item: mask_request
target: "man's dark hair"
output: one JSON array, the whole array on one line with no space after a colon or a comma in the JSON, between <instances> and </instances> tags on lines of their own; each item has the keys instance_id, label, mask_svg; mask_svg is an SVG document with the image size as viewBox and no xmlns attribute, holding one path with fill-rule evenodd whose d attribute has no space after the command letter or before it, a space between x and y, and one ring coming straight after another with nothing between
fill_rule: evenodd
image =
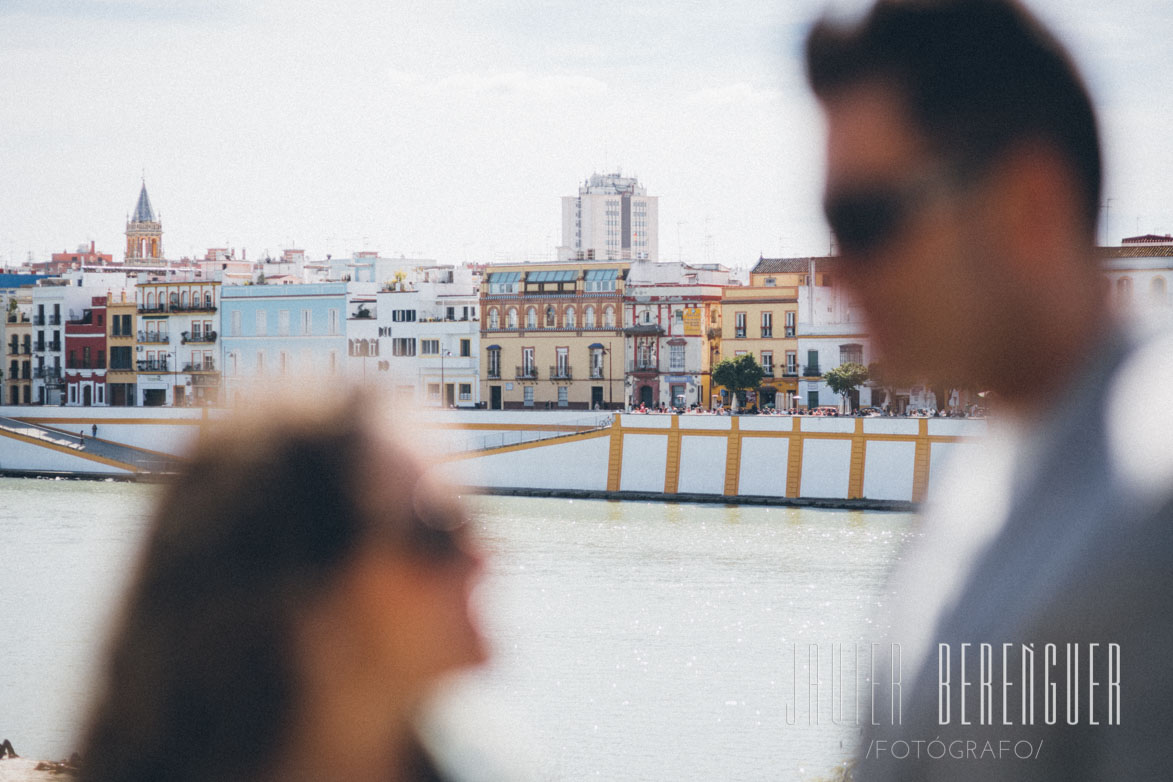
<instances>
[{"instance_id":1,"label":"man's dark hair","mask_svg":"<svg viewBox=\"0 0 1173 782\"><path fill-rule=\"evenodd\" d=\"M808 79L816 95L824 99L848 88L875 82L893 86L904 96L912 120L946 160L983 170L1018 144L1037 140L1054 147L1071 167L1080 187L1087 226L1094 235L1102 187L1102 165L1097 125L1089 94L1065 48L1016 0L879 0L861 21L844 25L824 18L814 26L805 43Z\"/></svg>"}]
</instances>

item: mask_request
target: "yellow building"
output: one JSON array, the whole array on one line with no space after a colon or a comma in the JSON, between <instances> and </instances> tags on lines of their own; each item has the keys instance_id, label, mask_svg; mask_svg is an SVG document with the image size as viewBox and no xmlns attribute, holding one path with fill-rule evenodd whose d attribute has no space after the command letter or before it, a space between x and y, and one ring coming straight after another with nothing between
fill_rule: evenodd
<instances>
[{"instance_id":1,"label":"yellow building","mask_svg":"<svg viewBox=\"0 0 1173 782\"><path fill-rule=\"evenodd\" d=\"M106 399L109 406L134 406L136 401L137 374L135 365L137 321L137 307L135 299L124 290L107 295L107 347L109 358L106 380L107 384Z\"/></svg>"},{"instance_id":2,"label":"yellow building","mask_svg":"<svg viewBox=\"0 0 1173 782\"><path fill-rule=\"evenodd\" d=\"M719 359L729 358L751 352L765 371L759 404L788 409L796 404L799 374L797 332L798 310L798 285L810 266L807 258L763 259L751 270L749 286L725 287L722 301L721 336L717 351Z\"/></svg>"},{"instance_id":3,"label":"yellow building","mask_svg":"<svg viewBox=\"0 0 1173 782\"><path fill-rule=\"evenodd\" d=\"M624 285L629 267L627 262L572 262L495 265L487 268L480 290L481 328L481 397L490 409L605 409L624 406L624 338L622 317Z\"/></svg>"},{"instance_id":4,"label":"yellow building","mask_svg":"<svg viewBox=\"0 0 1173 782\"><path fill-rule=\"evenodd\" d=\"M7 395L3 402L12 405L31 405L32 351L32 325L28 311L32 299L26 294L17 301L24 304L8 312L6 328L8 367L3 380Z\"/></svg>"}]
</instances>

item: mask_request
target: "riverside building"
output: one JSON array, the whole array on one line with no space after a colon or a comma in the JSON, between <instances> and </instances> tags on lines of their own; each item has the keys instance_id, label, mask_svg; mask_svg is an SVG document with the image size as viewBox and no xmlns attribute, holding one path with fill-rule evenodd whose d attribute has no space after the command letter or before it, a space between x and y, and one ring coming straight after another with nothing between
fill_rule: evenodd
<instances>
[{"instance_id":1,"label":"riverside building","mask_svg":"<svg viewBox=\"0 0 1173 782\"><path fill-rule=\"evenodd\" d=\"M610 409L624 406L624 334L622 320L624 286L630 264L623 262L564 262L489 266L480 289L481 327L481 394L490 409Z\"/></svg>"},{"instance_id":2,"label":"riverside building","mask_svg":"<svg viewBox=\"0 0 1173 782\"><path fill-rule=\"evenodd\" d=\"M136 358L138 404L145 406L177 406L216 404L219 399L220 373L217 361L218 318L221 282L191 275L187 279L177 280L140 282L135 289L139 330L137 335Z\"/></svg>"},{"instance_id":3,"label":"riverside building","mask_svg":"<svg viewBox=\"0 0 1173 782\"><path fill-rule=\"evenodd\" d=\"M89 308L84 309L78 316L67 321L64 327L66 360L64 379L66 391L66 404L73 406L107 406L107 296L92 296Z\"/></svg>"},{"instance_id":4,"label":"riverside building","mask_svg":"<svg viewBox=\"0 0 1173 782\"><path fill-rule=\"evenodd\" d=\"M840 261L835 257L798 259L807 266L798 279L798 355L800 363L800 388L799 405L811 409L821 406L842 406L843 399L829 388L823 378L826 372L844 363L852 362L866 366L874 360L865 328L862 310L852 302L845 289L838 283L835 271ZM851 392L852 408L872 404L872 388L866 385ZM910 397L902 396L892 407L901 411L910 404ZM915 386L911 391L913 407L921 399Z\"/></svg>"},{"instance_id":5,"label":"riverside building","mask_svg":"<svg viewBox=\"0 0 1173 782\"><path fill-rule=\"evenodd\" d=\"M221 290L221 319L224 393L226 402L236 402L244 389L255 382L278 384L291 380L294 376L327 379L344 374L347 351L346 319L348 310L348 284L343 281L313 284L226 286Z\"/></svg>"},{"instance_id":6,"label":"riverside building","mask_svg":"<svg viewBox=\"0 0 1173 782\"><path fill-rule=\"evenodd\" d=\"M729 281L729 269L716 265L694 266L678 262L660 263L637 261L632 264L624 290L625 378L625 401L631 405L708 406L711 391L710 368L715 350L711 349L710 333L720 330L722 291Z\"/></svg>"},{"instance_id":7,"label":"riverside building","mask_svg":"<svg viewBox=\"0 0 1173 782\"><path fill-rule=\"evenodd\" d=\"M799 356L798 334L799 308L798 302L800 281L809 270L809 258L761 258L750 272L750 285L724 288L719 350L721 358L730 358L747 353L751 353L764 370L762 386L758 391L758 405L787 409L795 407L798 400ZM731 403L727 392L722 388L722 399L725 404Z\"/></svg>"},{"instance_id":8,"label":"riverside building","mask_svg":"<svg viewBox=\"0 0 1173 782\"><path fill-rule=\"evenodd\" d=\"M5 342L7 346L7 371L4 377L5 394L4 401L10 405L28 405L32 403L32 340L31 289L25 289L14 294L10 301L6 319Z\"/></svg>"},{"instance_id":9,"label":"riverside building","mask_svg":"<svg viewBox=\"0 0 1173 782\"><path fill-rule=\"evenodd\" d=\"M379 370L389 373L387 382L393 386L397 397L408 404L450 407L477 407L481 399L480 376L480 334L479 301L480 271L470 266L432 266L413 270L413 280L402 279L385 286L377 295L377 309Z\"/></svg>"}]
</instances>

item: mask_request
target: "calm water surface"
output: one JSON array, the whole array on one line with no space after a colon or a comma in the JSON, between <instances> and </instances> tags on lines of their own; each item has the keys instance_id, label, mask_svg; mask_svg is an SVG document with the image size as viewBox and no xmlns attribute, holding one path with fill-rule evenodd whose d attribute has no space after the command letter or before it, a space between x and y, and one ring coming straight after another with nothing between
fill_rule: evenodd
<instances>
[{"instance_id":1,"label":"calm water surface","mask_svg":"<svg viewBox=\"0 0 1173 782\"><path fill-rule=\"evenodd\" d=\"M522 734L518 739L544 757L543 767L564 779L641 780L783 780L823 774L850 754L857 729L830 724L807 725L805 711L795 725L787 724L785 706L792 704L792 645L868 642L881 634L867 620L882 600L882 583L909 531L908 514L490 497L473 499L477 524L491 554L490 571L478 598L497 658L477 683ZM0 737L10 737L25 756L60 757L71 752L107 616L123 586L157 486L0 478L0 594L5 622L0 630Z\"/></svg>"}]
</instances>

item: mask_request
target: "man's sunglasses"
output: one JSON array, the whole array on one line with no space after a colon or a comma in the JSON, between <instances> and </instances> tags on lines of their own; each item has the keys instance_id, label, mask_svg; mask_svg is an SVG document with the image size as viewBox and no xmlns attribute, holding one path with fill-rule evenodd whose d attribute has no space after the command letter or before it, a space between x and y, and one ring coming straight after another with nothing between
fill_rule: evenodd
<instances>
[{"instance_id":1,"label":"man's sunglasses","mask_svg":"<svg viewBox=\"0 0 1173 782\"><path fill-rule=\"evenodd\" d=\"M926 174L895 183L852 186L841 191L828 193L824 201L825 216L843 255L864 255L877 251L894 239L917 211L941 196L957 190L962 184L957 172L944 169L935 169Z\"/></svg>"}]
</instances>

